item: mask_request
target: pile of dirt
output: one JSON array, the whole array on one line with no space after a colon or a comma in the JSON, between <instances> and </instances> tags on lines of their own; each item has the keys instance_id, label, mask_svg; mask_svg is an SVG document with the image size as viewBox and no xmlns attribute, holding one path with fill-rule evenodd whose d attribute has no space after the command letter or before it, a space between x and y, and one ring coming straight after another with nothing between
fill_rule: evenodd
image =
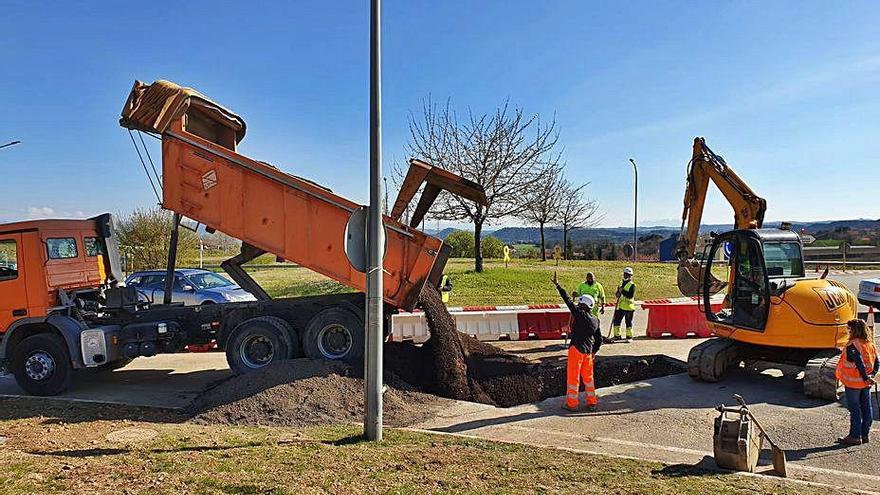
<instances>
[{"instance_id":1,"label":"pile of dirt","mask_svg":"<svg viewBox=\"0 0 880 495\"><path fill-rule=\"evenodd\" d=\"M307 359L295 359L274 364L264 369L224 380L202 394L190 405L189 412L195 422L204 423L300 426L331 423L362 422L364 412L364 385L361 368L353 367L341 362ZM435 396L419 392L389 372L384 378L388 388L384 395L384 422L391 426L407 426L428 418L443 402Z\"/></svg>"}]
</instances>

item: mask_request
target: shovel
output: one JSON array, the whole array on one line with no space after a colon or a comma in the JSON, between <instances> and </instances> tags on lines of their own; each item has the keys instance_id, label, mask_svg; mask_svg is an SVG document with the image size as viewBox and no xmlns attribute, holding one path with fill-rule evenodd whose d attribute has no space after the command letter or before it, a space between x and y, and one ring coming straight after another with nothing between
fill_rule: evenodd
<instances>
[{"instance_id":1,"label":"shovel","mask_svg":"<svg viewBox=\"0 0 880 495\"><path fill-rule=\"evenodd\" d=\"M734 393L733 398L738 401L741 406L746 411L753 422L763 436L769 443L771 448L773 467L777 474L783 477L787 477L785 452L776 444L772 440L764 429L748 408L742 396Z\"/></svg>"}]
</instances>

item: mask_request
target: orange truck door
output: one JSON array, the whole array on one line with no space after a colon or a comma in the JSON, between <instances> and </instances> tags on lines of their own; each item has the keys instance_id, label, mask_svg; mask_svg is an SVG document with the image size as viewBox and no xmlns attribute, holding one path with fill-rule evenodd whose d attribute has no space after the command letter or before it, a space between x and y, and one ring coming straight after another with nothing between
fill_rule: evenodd
<instances>
[{"instance_id":1,"label":"orange truck door","mask_svg":"<svg viewBox=\"0 0 880 495\"><path fill-rule=\"evenodd\" d=\"M20 318L28 316L28 304L24 266L22 262L24 255L22 247L22 238L21 234L0 235L0 332L5 332L12 322Z\"/></svg>"}]
</instances>

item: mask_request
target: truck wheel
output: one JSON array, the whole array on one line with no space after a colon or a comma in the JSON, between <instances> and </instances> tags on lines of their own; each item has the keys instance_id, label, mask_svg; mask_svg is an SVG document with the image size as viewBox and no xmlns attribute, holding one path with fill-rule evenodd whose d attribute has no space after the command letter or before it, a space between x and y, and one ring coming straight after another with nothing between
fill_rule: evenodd
<instances>
[{"instance_id":1,"label":"truck wheel","mask_svg":"<svg viewBox=\"0 0 880 495\"><path fill-rule=\"evenodd\" d=\"M236 373L241 374L265 367L274 362L288 359L299 353L294 332L288 323L280 318L269 316L247 319L239 324L232 332L227 341L226 348L227 361L231 369Z\"/></svg>"},{"instance_id":2,"label":"truck wheel","mask_svg":"<svg viewBox=\"0 0 880 495\"><path fill-rule=\"evenodd\" d=\"M342 308L333 307L322 310L311 319L307 325L303 341L304 351L307 357L319 359L340 360L352 361L363 357L364 347L364 322L360 316L349 310Z\"/></svg>"},{"instance_id":3,"label":"truck wheel","mask_svg":"<svg viewBox=\"0 0 880 495\"><path fill-rule=\"evenodd\" d=\"M59 394L68 389L71 383L73 370L69 353L65 341L58 335L47 333L42 333L25 338L12 351L11 370L19 386L31 395L42 396L51 396Z\"/></svg>"}]
</instances>

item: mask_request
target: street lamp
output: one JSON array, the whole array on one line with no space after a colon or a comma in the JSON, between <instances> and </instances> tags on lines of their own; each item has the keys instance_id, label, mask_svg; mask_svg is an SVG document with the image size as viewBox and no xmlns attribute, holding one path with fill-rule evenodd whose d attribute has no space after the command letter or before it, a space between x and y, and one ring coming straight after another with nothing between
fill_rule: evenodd
<instances>
[{"instance_id":1,"label":"street lamp","mask_svg":"<svg viewBox=\"0 0 880 495\"><path fill-rule=\"evenodd\" d=\"M8 147L19 144L22 142L18 140L16 140L2 145L0 145L0 149Z\"/></svg>"},{"instance_id":2,"label":"street lamp","mask_svg":"<svg viewBox=\"0 0 880 495\"><path fill-rule=\"evenodd\" d=\"M630 158L629 160L633 167L634 173L634 213L633 236L633 261L635 262L637 259L637 245L638 241L637 234L637 222L638 200L638 172L636 164L634 159Z\"/></svg>"}]
</instances>

